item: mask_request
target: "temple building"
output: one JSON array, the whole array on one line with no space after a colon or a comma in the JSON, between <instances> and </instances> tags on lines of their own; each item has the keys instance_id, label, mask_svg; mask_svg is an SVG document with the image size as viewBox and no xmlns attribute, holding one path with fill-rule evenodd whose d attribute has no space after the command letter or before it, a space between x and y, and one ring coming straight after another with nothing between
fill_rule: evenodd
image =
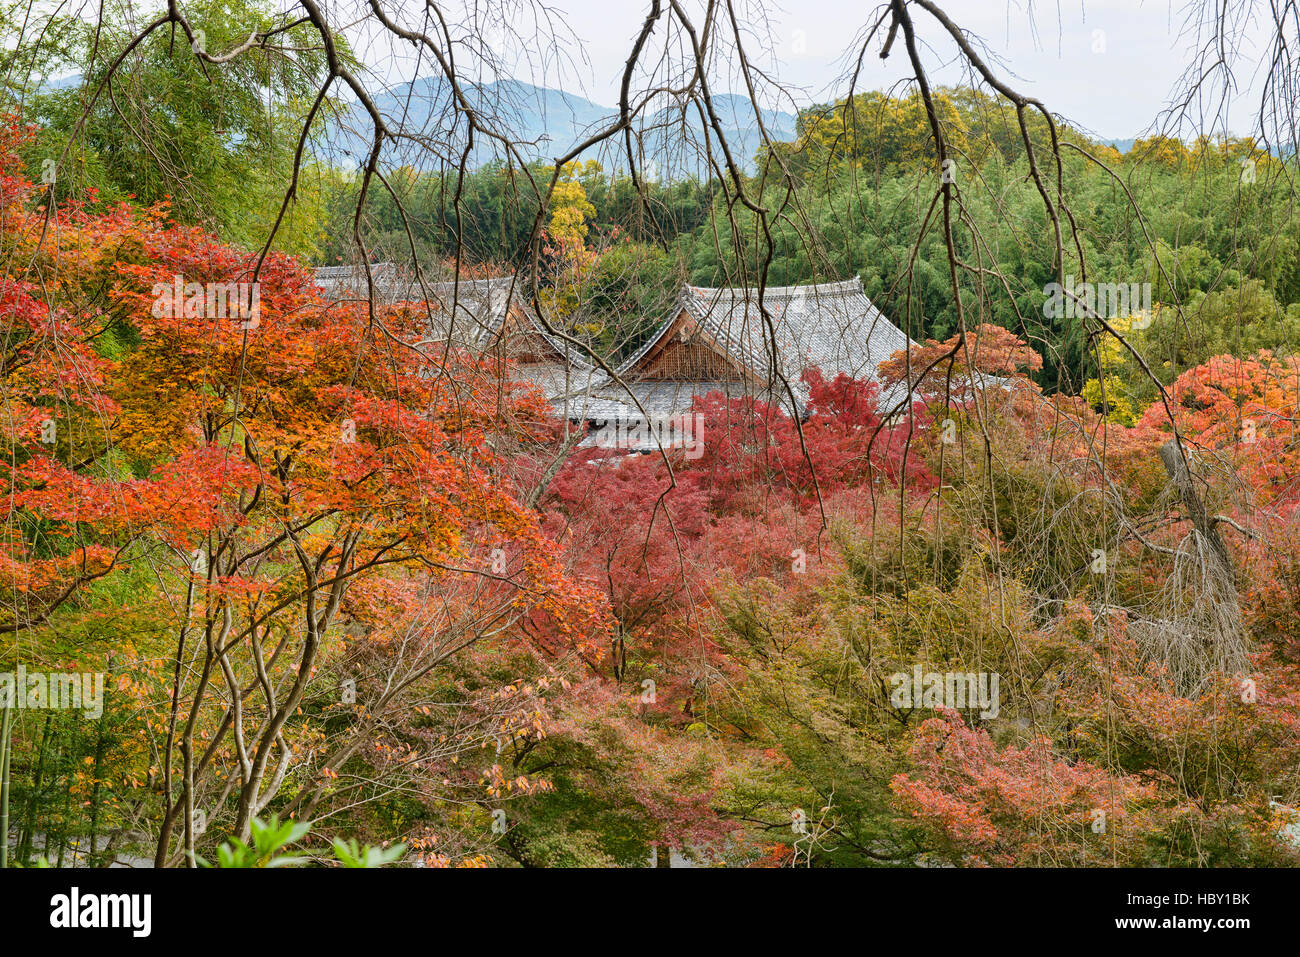
<instances>
[{"instance_id":1,"label":"temple building","mask_svg":"<svg viewBox=\"0 0 1300 957\"><path fill-rule=\"evenodd\" d=\"M802 417L809 393L801 378L806 368L817 367L828 380L841 372L855 378L874 378L878 364L912 342L868 300L858 277L848 280L826 284L765 288L760 305L758 289L683 287L675 309L640 348L615 370L620 383L610 381L562 403L552 400L561 415L591 421L673 417L688 413L695 396L714 392L758 397ZM881 398L887 408L903 398L897 388Z\"/></svg>"},{"instance_id":2,"label":"temple building","mask_svg":"<svg viewBox=\"0 0 1300 957\"><path fill-rule=\"evenodd\" d=\"M765 288L760 304L758 289L683 287L674 309L636 352L616 367L614 378L598 368L583 348L547 331L529 304L529 295L516 277L422 284L390 263L370 267L376 302L427 302L437 320L427 342L448 342L478 352L494 352L514 363L514 378L536 382L561 417L599 429L635 430L638 423L676 418L689 413L695 397L714 392L758 397L802 417L809 393L801 378L806 368L817 367L828 380L841 372L855 378L875 378L878 364L913 342L868 300L859 278L824 284ZM327 299L365 299L368 286L364 272L352 267L324 267L316 271L317 281ZM882 393L881 404L886 413L902 411L907 388L896 386Z\"/></svg>"},{"instance_id":3,"label":"temple building","mask_svg":"<svg viewBox=\"0 0 1300 957\"><path fill-rule=\"evenodd\" d=\"M391 263L372 264L368 281L365 269L353 266L317 267L315 279L327 301L366 301L372 287L376 305L391 306L402 302L427 303L433 323L422 345L428 347L448 344L478 354L490 354L512 362L515 379L534 382L549 397L585 392L608 377L583 359L583 350L546 331L530 304L526 289L515 276L453 282L422 282L410 270Z\"/></svg>"}]
</instances>

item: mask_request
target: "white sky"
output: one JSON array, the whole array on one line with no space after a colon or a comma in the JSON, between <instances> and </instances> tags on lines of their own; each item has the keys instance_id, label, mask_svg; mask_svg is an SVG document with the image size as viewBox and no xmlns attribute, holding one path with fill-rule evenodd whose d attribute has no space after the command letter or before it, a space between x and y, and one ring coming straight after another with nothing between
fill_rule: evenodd
<instances>
[{"instance_id":1,"label":"white sky","mask_svg":"<svg viewBox=\"0 0 1300 957\"><path fill-rule=\"evenodd\" d=\"M999 73L1021 92L1038 97L1053 111L1102 138L1128 138L1149 129L1167 102L1198 41L1184 29L1188 0L938 0L950 18L982 39L993 56L1001 59ZM804 102L824 101L843 94L842 59L856 35L880 7L871 0L747 0L751 13L747 20L758 31L758 10L766 13L775 68L782 82L797 87ZM550 5L582 40L586 63L560 73L545 53L527 52L535 67L520 65L515 75L540 85L559 87L606 105L616 102L618 78L649 4L646 0L551 0ZM921 53L941 84L962 82L956 69L942 69L956 51L924 11L913 7L919 39L935 44ZM1236 80L1243 89L1229 110L1230 130L1248 134L1257 98L1249 83L1261 48L1248 42L1239 50L1245 62ZM881 61L876 40L859 81L859 89L886 89L907 74L906 54L900 36L888 61ZM1254 25L1247 23L1247 35L1260 35ZM576 50L568 50L570 60L579 60Z\"/></svg>"},{"instance_id":2,"label":"white sky","mask_svg":"<svg viewBox=\"0 0 1300 957\"><path fill-rule=\"evenodd\" d=\"M1208 5L1232 8L1231 23L1239 31L1234 97L1225 109L1213 102L1198 116L1195 131L1253 134L1259 98L1256 70L1267 49L1260 23L1270 16L1268 0L935 0L951 19L986 43L986 56L1002 78L1084 131L1104 139L1126 139L1152 130L1201 41L1187 24L1188 12ZM527 37L548 33L579 38L556 48L534 41L506 53L508 75L539 85L566 90L607 106L617 103L619 79L633 40L650 7L650 0L443 0L440 5L460 38L467 24L504 17L510 28ZM880 0L732 0L744 25L754 33L748 45L760 61L794 96L799 107L843 96L845 57L882 8ZM415 68L414 50L368 22L367 0L322 0L328 16L343 29L381 84L409 79ZM950 64L957 50L925 11L912 6L924 60L937 84L961 84L967 78ZM890 89L910 73L900 36L888 61L878 58L880 39L874 40L856 89ZM412 28L429 30L424 0L387 0L385 9ZM716 89L744 92L736 76L714 78ZM794 104L759 94L764 104L792 111ZM95 16L98 0L79 0L85 17ZM706 0L680 0L696 16ZM1238 6L1255 10L1249 17L1238 14ZM552 21L539 26L538 12ZM433 73L426 60L420 74Z\"/></svg>"}]
</instances>

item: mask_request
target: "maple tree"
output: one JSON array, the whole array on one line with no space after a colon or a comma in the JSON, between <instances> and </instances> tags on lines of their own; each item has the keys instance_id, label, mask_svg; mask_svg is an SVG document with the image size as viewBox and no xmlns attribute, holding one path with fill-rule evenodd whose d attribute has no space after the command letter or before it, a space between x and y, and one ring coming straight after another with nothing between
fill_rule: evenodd
<instances>
[{"instance_id":1,"label":"maple tree","mask_svg":"<svg viewBox=\"0 0 1300 957\"><path fill-rule=\"evenodd\" d=\"M1162 403L1153 403L1145 413L1143 424L1168 433L1176 426L1196 448L1223 458L1264 501L1294 501L1298 449L1295 431L1295 410L1300 407L1300 360L1265 350L1248 357L1217 356L1181 374L1170 388L1174 419L1172 423Z\"/></svg>"},{"instance_id":2,"label":"maple tree","mask_svg":"<svg viewBox=\"0 0 1300 957\"><path fill-rule=\"evenodd\" d=\"M126 55L91 64L106 96L38 87L27 101L43 125L0 122L0 385L5 397L4 662L110 675L102 722L3 713L0 755L15 754L17 859L114 861L122 833L142 834L154 864L272 865L287 844L353 865L404 860L429 866L627 866L680 859L760 866L1294 864L1300 705L1300 564L1295 560L1298 244L1288 192L1248 187L1286 179L1291 161L1248 139L1149 137L1125 152L1093 141L1028 99L923 83L901 96L867 92L800 111L789 144L764 132L756 157L732 151L701 68L684 87L632 56L617 123L590 130L590 147L625 139L610 176L581 149L544 161L459 78L481 49L502 56L480 21L442 24L461 66L437 56L449 108L419 132L366 95L347 45L312 4L298 20L235 4L212 38L233 51L213 58L174 3ZM693 402L698 444L648 455L596 448L580 417L555 419L553 366L430 336L441 318L422 302L326 301L305 262L416 261L428 280L516 277L518 301L488 303L503 332L549 355L535 318L608 373L646 344L687 283L759 288L853 275L898 330L922 340L857 379L809 367L784 390L734 382ZM1150 317L1050 317L1050 285L1071 271L1152 283L1160 306ZM299 162L326 122L373 129L357 171ZM685 182L636 162L667 129L674 146L704 132L707 178ZM169 105L139 139L125 135L154 85ZM75 169L51 179L23 166L67 145ZM996 699L952 706L943 695L969 677ZM100 44L91 23L51 21L52 35ZM437 48L444 40L397 33L376 5L365 25ZM929 5L893 4L884 53L907 17ZM902 702L889 689L913 676L928 689ZM36 45L0 57L56 63ZM679 127L664 101L700 110ZM662 14L692 34L683 6ZM113 22L104 49L127 41Z\"/></svg>"},{"instance_id":3,"label":"maple tree","mask_svg":"<svg viewBox=\"0 0 1300 957\"><path fill-rule=\"evenodd\" d=\"M9 608L11 630L36 628L89 583L111 571L147 566L158 583L151 607L172 637L168 666L130 689L152 716L140 731L159 754L146 776L162 797L156 863L190 858L202 820L224 818L241 835L293 776L306 809L318 803L321 784L432 669L485 635L506 636L529 614L547 615L581 647L600 626L600 604L593 592L567 580L534 516L517 501L515 490L492 480L494 435L535 435L548 412L531 389L501 397L494 363L454 354L431 358L406 343L419 339L420 312L400 307L375 318L356 306L330 309L319 298L309 273L294 260L274 254L264 259L232 249L200 230L169 224L162 209L139 214L123 206L96 216L71 203L58 207L58 229L22 203L35 193L12 161L6 171L8 235L28 245L10 250L10 262L59 256L59 277L37 285L7 279L4 292L20 331L6 365L12 449L6 516L8 582L30 598ZM386 612L355 600L393 580L417 595L438 594L441 615L409 623L422 653L404 659L401 675L372 700L352 698L343 732L320 742L306 713L322 680L336 683L345 601L354 620L379 620ZM111 325L136 341L116 362L94 351L95 336ZM214 288L245 300L213 304Z\"/></svg>"},{"instance_id":4,"label":"maple tree","mask_svg":"<svg viewBox=\"0 0 1300 957\"><path fill-rule=\"evenodd\" d=\"M1103 769L1053 756L1049 739L1039 739L1024 747L997 748L986 731L971 729L952 711L922 723L910 745L910 755L918 770L914 776L899 774L890 782L904 809L926 826L936 838L938 853L963 864L1084 864L1105 862L1113 844L1100 837L1091 842L1079 837L1093 833L1092 822L1105 822L1104 833L1121 832L1133 806L1154 797L1154 788L1133 777L1107 774Z\"/></svg>"}]
</instances>

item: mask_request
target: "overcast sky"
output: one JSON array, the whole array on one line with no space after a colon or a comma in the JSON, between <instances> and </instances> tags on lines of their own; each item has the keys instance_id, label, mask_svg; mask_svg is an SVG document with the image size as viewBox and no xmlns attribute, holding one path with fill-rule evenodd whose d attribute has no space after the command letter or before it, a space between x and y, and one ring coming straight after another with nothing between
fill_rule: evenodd
<instances>
[{"instance_id":1,"label":"overcast sky","mask_svg":"<svg viewBox=\"0 0 1300 957\"><path fill-rule=\"evenodd\" d=\"M1102 138L1127 138L1148 130L1159 115L1197 46L1197 36L1185 29L1186 0L1061 0L1061 5L1023 0L940 0L951 18L986 42L988 51L1002 60L1000 70L1017 89L1041 99L1052 110ZM804 103L827 100L843 93L843 58L856 34L879 5L868 0L749 0L753 10L765 10L769 19L765 30L754 15L749 21L773 40L770 49L782 82L795 86ZM516 73L541 85L559 86L606 105L616 102L619 75L649 4L643 0L550 0L580 39L587 63L560 73L549 60L545 66L519 66ZM955 68L943 68L955 51L921 10L913 8L919 35L935 44L924 54L940 83L959 83L963 78ZM907 64L901 38L889 60L881 61L875 49L868 57L858 88L887 89L907 74ZM1250 132L1254 93L1248 68L1237 77L1243 89L1229 113L1229 126L1237 134ZM1259 58L1260 50L1248 40L1241 53L1250 64Z\"/></svg>"}]
</instances>

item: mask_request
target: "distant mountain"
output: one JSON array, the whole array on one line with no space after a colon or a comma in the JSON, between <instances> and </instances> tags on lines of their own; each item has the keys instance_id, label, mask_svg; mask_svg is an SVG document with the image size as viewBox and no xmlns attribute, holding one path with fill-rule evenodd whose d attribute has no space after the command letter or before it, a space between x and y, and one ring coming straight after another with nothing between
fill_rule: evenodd
<instances>
[{"instance_id":1,"label":"distant mountain","mask_svg":"<svg viewBox=\"0 0 1300 957\"><path fill-rule=\"evenodd\" d=\"M465 87L465 96L473 108L496 118L497 130L512 139L527 159L549 159L563 154L617 118L617 108L603 106L576 95L515 80ZM400 85L375 97L374 104L389 126L414 139L392 146L385 157L391 163L407 163L428 169L433 152L454 166L466 144L466 131L463 119L449 135L455 116L445 81L427 78ZM642 154L637 163L663 178L708 174L701 158L704 138L697 112L666 107L639 122ZM726 94L713 97L714 107L734 158L749 171L762 138L754 110L747 97ZM326 128L322 153L337 165L358 165L365 159L372 141L370 117L360 103L353 103L345 114ZM793 140L797 121L793 114L777 111L763 111L762 121L773 140ZM622 135L583 156L599 159L608 170L627 166ZM470 165L477 166L503 156L500 144L479 132L469 156ZM720 153L712 130L709 137L715 153Z\"/></svg>"},{"instance_id":2,"label":"distant mountain","mask_svg":"<svg viewBox=\"0 0 1300 957\"><path fill-rule=\"evenodd\" d=\"M74 73L66 76L54 79L47 78L37 86L38 92L53 91L67 89L74 89L80 87L83 81L81 73Z\"/></svg>"},{"instance_id":3,"label":"distant mountain","mask_svg":"<svg viewBox=\"0 0 1300 957\"><path fill-rule=\"evenodd\" d=\"M1126 139L1117 139L1101 140L1100 142L1115 149L1122 154L1126 153L1132 148L1136 141L1133 137Z\"/></svg>"}]
</instances>

